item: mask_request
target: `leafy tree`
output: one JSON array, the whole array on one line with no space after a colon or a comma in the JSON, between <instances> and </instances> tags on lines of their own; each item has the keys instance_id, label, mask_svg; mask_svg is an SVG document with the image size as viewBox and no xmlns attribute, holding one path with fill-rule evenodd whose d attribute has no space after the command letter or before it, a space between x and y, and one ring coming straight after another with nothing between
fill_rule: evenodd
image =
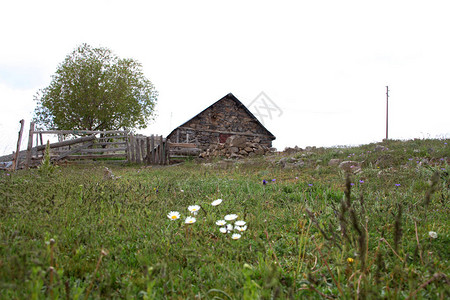
<instances>
[{"instance_id":1,"label":"leafy tree","mask_svg":"<svg viewBox=\"0 0 450 300\"><path fill-rule=\"evenodd\" d=\"M37 103L34 120L41 127L49 129L72 130L110 130L140 128L145 128L147 124L153 117L158 94L153 85L143 74L142 65L133 59L121 59L115 55L108 48L94 48L86 44L82 44L75 49L58 67L49 86L38 91L34 98Z\"/></svg>"}]
</instances>

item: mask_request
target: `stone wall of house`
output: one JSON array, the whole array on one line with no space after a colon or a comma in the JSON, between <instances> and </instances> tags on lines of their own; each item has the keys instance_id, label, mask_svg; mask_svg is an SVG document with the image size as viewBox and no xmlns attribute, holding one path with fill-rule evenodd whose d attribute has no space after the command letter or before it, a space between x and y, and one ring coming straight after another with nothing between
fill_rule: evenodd
<instances>
[{"instance_id":1,"label":"stone wall of house","mask_svg":"<svg viewBox=\"0 0 450 300\"><path fill-rule=\"evenodd\" d=\"M269 148L273 146L271 137L263 127L250 116L243 107L238 107L237 103L231 99L225 98L201 113L183 125L178 128L168 137L171 142L188 143L196 143L200 149L204 150L208 149L211 145L223 143L234 133L243 133L239 136L245 137L250 142L258 137L261 145Z\"/></svg>"}]
</instances>

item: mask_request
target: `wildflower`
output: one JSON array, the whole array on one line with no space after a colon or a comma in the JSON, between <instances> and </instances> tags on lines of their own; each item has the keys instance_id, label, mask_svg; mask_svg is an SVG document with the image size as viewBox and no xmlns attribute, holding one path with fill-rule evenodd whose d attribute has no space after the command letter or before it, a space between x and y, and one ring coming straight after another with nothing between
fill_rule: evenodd
<instances>
[{"instance_id":1,"label":"wildflower","mask_svg":"<svg viewBox=\"0 0 450 300\"><path fill-rule=\"evenodd\" d=\"M396 188L397 187L401 186L401 184L395 184Z\"/></svg>"},{"instance_id":2,"label":"wildflower","mask_svg":"<svg viewBox=\"0 0 450 300\"><path fill-rule=\"evenodd\" d=\"M243 226L247 223L245 221L241 220L237 221L235 223L236 226Z\"/></svg>"},{"instance_id":3,"label":"wildflower","mask_svg":"<svg viewBox=\"0 0 450 300\"><path fill-rule=\"evenodd\" d=\"M196 218L195 217L191 217L189 216L185 219L185 223L188 224L192 224L196 222Z\"/></svg>"},{"instance_id":4,"label":"wildflower","mask_svg":"<svg viewBox=\"0 0 450 300\"><path fill-rule=\"evenodd\" d=\"M222 199L216 199L218 200L214 200L211 204L212 206L216 206L222 203Z\"/></svg>"},{"instance_id":5,"label":"wildflower","mask_svg":"<svg viewBox=\"0 0 450 300\"><path fill-rule=\"evenodd\" d=\"M312 187L314 185L312 184L308 184L309 187Z\"/></svg>"},{"instance_id":6,"label":"wildflower","mask_svg":"<svg viewBox=\"0 0 450 300\"><path fill-rule=\"evenodd\" d=\"M276 182L276 179L272 179L272 182Z\"/></svg>"},{"instance_id":7,"label":"wildflower","mask_svg":"<svg viewBox=\"0 0 450 300\"><path fill-rule=\"evenodd\" d=\"M168 215L166 216L171 220L175 220L180 218L180 213L176 211L170 211Z\"/></svg>"},{"instance_id":8,"label":"wildflower","mask_svg":"<svg viewBox=\"0 0 450 300\"><path fill-rule=\"evenodd\" d=\"M296 180L298 180L298 177L295 177Z\"/></svg>"},{"instance_id":9,"label":"wildflower","mask_svg":"<svg viewBox=\"0 0 450 300\"><path fill-rule=\"evenodd\" d=\"M364 183L364 180L359 180L360 183Z\"/></svg>"},{"instance_id":10,"label":"wildflower","mask_svg":"<svg viewBox=\"0 0 450 300\"><path fill-rule=\"evenodd\" d=\"M349 257L348 259L347 257L347 262L350 263L350 264L354 262L354 259Z\"/></svg>"},{"instance_id":11,"label":"wildflower","mask_svg":"<svg viewBox=\"0 0 450 300\"><path fill-rule=\"evenodd\" d=\"M351 187L352 186L356 185L354 183L350 183Z\"/></svg>"},{"instance_id":12,"label":"wildflower","mask_svg":"<svg viewBox=\"0 0 450 300\"><path fill-rule=\"evenodd\" d=\"M438 238L437 237L437 233L433 231L430 231L429 234L430 237L434 239Z\"/></svg>"},{"instance_id":13,"label":"wildflower","mask_svg":"<svg viewBox=\"0 0 450 300\"><path fill-rule=\"evenodd\" d=\"M227 221L231 221L235 220L238 216L235 214L230 214L228 215L227 215L223 218Z\"/></svg>"},{"instance_id":14,"label":"wildflower","mask_svg":"<svg viewBox=\"0 0 450 300\"><path fill-rule=\"evenodd\" d=\"M241 239L241 235L239 234L235 234L237 233L233 234L231 238L235 240L239 239L240 237Z\"/></svg>"},{"instance_id":15,"label":"wildflower","mask_svg":"<svg viewBox=\"0 0 450 300\"><path fill-rule=\"evenodd\" d=\"M231 232L233 229L233 225L229 224L227 224L226 228L228 232Z\"/></svg>"},{"instance_id":16,"label":"wildflower","mask_svg":"<svg viewBox=\"0 0 450 300\"><path fill-rule=\"evenodd\" d=\"M235 230L240 231L238 232L242 232L246 230L247 229L247 225L243 226L235 226Z\"/></svg>"},{"instance_id":17,"label":"wildflower","mask_svg":"<svg viewBox=\"0 0 450 300\"><path fill-rule=\"evenodd\" d=\"M262 181L263 185L267 185L265 184L267 183L265 179Z\"/></svg>"},{"instance_id":18,"label":"wildflower","mask_svg":"<svg viewBox=\"0 0 450 300\"><path fill-rule=\"evenodd\" d=\"M200 206L198 205L191 205L193 206L189 206L188 209L189 211L195 215L197 215L198 211L200 210Z\"/></svg>"},{"instance_id":19,"label":"wildflower","mask_svg":"<svg viewBox=\"0 0 450 300\"><path fill-rule=\"evenodd\" d=\"M226 227L222 227L219 229L221 233L227 233L228 232Z\"/></svg>"},{"instance_id":20,"label":"wildflower","mask_svg":"<svg viewBox=\"0 0 450 300\"><path fill-rule=\"evenodd\" d=\"M224 220L218 220L217 222L216 220L216 225L222 226L226 225L226 221Z\"/></svg>"}]
</instances>

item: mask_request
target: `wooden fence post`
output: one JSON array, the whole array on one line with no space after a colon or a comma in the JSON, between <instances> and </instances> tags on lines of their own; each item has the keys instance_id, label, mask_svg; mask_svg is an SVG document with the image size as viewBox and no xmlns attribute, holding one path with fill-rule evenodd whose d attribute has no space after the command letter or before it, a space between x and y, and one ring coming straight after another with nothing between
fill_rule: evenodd
<instances>
[{"instance_id":1,"label":"wooden fence post","mask_svg":"<svg viewBox=\"0 0 450 300\"><path fill-rule=\"evenodd\" d=\"M159 155L160 159L159 164L164 164L165 153L164 152L163 137L161 134L160 139L160 157Z\"/></svg>"},{"instance_id":2,"label":"wooden fence post","mask_svg":"<svg viewBox=\"0 0 450 300\"><path fill-rule=\"evenodd\" d=\"M30 167L32 154L33 137L34 131L35 122L30 122L30 128L28 141L27 152L25 167L27 169ZM37 144L36 146L38 146Z\"/></svg>"},{"instance_id":3,"label":"wooden fence post","mask_svg":"<svg viewBox=\"0 0 450 300\"><path fill-rule=\"evenodd\" d=\"M150 141L150 137L146 137L146 149L147 155L146 160L147 158L146 163L148 165L152 164L151 163L151 154Z\"/></svg>"},{"instance_id":4,"label":"wooden fence post","mask_svg":"<svg viewBox=\"0 0 450 300\"><path fill-rule=\"evenodd\" d=\"M141 160L141 156L139 142L139 138L137 137L136 136L134 145L136 152L136 163L140 163L142 162Z\"/></svg>"},{"instance_id":5,"label":"wooden fence post","mask_svg":"<svg viewBox=\"0 0 450 300\"><path fill-rule=\"evenodd\" d=\"M23 132L24 122L26 122L22 119L20 122L21 125L20 128L18 136L18 140L15 154L13 159L12 168L13 171L17 169L19 164L19 158L20 146Z\"/></svg>"},{"instance_id":6,"label":"wooden fence post","mask_svg":"<svg viewBox=\"0 0 450 300\"><path fill-rule=\"evenodd\" d=\"M146 147L145 149L145 143L146 139L144 137L140 139L140 144L142 159L142 163L146 164L145 163L146 159L145 151Z\"/></svg>"},{"instance_id":7,"label":"wooden fence post","mask_svg":"<svg viewBox=\"0 0 450 300\"><path fill-rule=\"evenodd\" d=\"M155 146L154 136L152 133L150 140L151 156L151 163L154 164L155 164L155 152L154 154Z\"/></svg>"},{"instance_id":8,"label":"wooden fence post","mask_svg":"<svg viewBox=\"0 0 450 300\"><path fill-rule=\"evenodd\" d=\"M135 149L134 145L135 139L134 135L132 134L130 134L129 144L131 155L131 163L135 163L136 162Z\"/></svg>"},{"instance_id":9,"label":"wooden fence post","mask_svg":"<svg viewBox=\"0 0 450 300\"><path fill-rule=\"evenodd\" d=\"M169 165L170 163L170 144L168 140L166 138L165 143L166 159L166 164Z\"/></svg>"}]
</instances>

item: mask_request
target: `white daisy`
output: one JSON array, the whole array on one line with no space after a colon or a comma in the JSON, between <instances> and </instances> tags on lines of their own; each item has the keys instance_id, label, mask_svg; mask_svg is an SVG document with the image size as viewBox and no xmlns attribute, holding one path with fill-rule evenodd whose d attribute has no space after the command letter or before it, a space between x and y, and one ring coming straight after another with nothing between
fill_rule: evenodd
<instances>
[{"instance_id":1,"label":"white daisy","mask_svg":"<svg viewBox=\"0 0 450 300\"><path fill-rule=\"evenodd\" d=\"M246 230L247 228L246 224L245 226L235 226L235 230L240 231L238 232L242 232Z\"/></svg>"},{"instance_id":2,"label":"white daisy","mask_svg":"<svg viewBox=\"0 0 450 300\"><path fill-rule=\"evenodd\" d=\"M168 215L166 216L171 220L175 220L180 218L180 213L176 211L170 211Z\"/></svg>"},{"instance_id":3,"label":"white daisy","mask_svg":"<svg viewBox=\"0 0 450 300\"><path fill-rule=\"evenodd\" d=\"M233 226L231 224L227 224L227 227L226 227L229 232L231 232L233 230Z\"/></svg>"},{"instance_id":4,"label":"white daisy","mask_svg":"<svg viewBox=\"0 0 450 300\"><path fill-rule=\"evenodd\" d=\"M198 205L192 205L188 207L188 210L195 215L197 215L198 211L200 210L200 206Z\"/></svg>"},{"instance_id":5,"label":"white daisy","mask_svg":"<svg viewBox=\"0 0 450 300\"><path fill-rule=\"evenodd\" d=\"M216 199L218 200L214 200L211 204L212 206L216 206L222 203L223 200L221 199Z\"/></svg>"},{"instance_id":6,"label":"white daisy","mask_svg":"<svg viewBox=\"0 0 450 300\"><path fill-rule=\"evenodd\" d=\"M216 220L216 225L222 226L226 225L226 221L224 220L218 220L217 222Z\"/></svg>"},{"instance_id":7,"label":"white daisy","mask_svg":"<svg viewBox=\"0 0 450 300\"><path fill-rule=\"evenodd\" d=\"M430 231L429 234L430 237L434 239L438 238L437 237L437 233L433 231Z\"/></svg>"},{"instance_id":8,"label":"white daisy","mask_svg":"<svg viewBox=\"0 0 450 300\"><path fill-rule=\"evenodd\" d=\"M241 235L236 233L234 234L233 234L231 238L235 240L239 239L240 237L241 239Z\"/></svg>"},{"instance_id":9,"label":"white daisy","mask_svg":"<svg viewBox=\"0 0 450 300\"><path fill-rule=\"evenodd\" d=\"M228 232L226 227L221 227L220 230L221 233L227 233Z\"/></svg>"},{"instance_id":10,"label":"white daisy","mask_svg":"<svg viewBox=\"0 0 450 300\"><path fill-rule=\"evenodd\" d=\"M186 216L185 223L188 224L192 224L196 222L196 219L197 218L193 217L188 216L187 218Z\"/></svg>"},{"instance_id":11,"label":"white daisy","mask_svg":"<svg viewBox=\"0 0 450 300\"><path fill-rule=\"evenodd\" d=\"M236 226L243 226L247 223L245 221L241 220L237 221L235 223Z\"/></svg>"},{"instance_id":12,"label":"white daisy","mask_svg":"<svg viewBox=\"0 0 450 300\"><path fill-rule=\"evenodd\" d=\"M227 221L231 221L235 220L238 216L235 214L230 214L228 215L227 215L223 218Z\"/></svg>"}]
</instances>

